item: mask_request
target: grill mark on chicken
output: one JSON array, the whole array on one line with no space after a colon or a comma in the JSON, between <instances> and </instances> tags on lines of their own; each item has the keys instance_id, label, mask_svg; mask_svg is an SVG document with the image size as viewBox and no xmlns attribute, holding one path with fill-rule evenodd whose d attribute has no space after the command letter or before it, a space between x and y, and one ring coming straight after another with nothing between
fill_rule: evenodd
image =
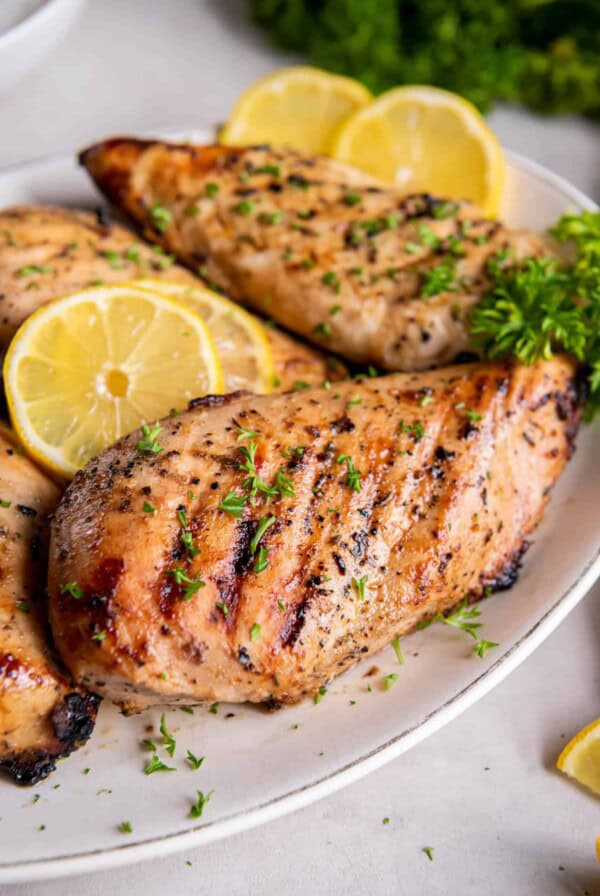
<instances>
[{"instance_id":1,"label":"grill mark on chicken","mask_svg":"<svg viewBox=\"0 0 600 896\"><path fill-rule=\"evenodd\" d=\"M233 628L235 624L238 603L242 589L245 575L251 567L253 560L253 556L250 550L250 546L258 527L258 521L247 519L239 519L237 523L234 534L234 539L230 551L230 557L226 574L215 578L219 591L220 600L224 603L228 611L226 620L228 628Z\"/></svg>"}]
</instances>

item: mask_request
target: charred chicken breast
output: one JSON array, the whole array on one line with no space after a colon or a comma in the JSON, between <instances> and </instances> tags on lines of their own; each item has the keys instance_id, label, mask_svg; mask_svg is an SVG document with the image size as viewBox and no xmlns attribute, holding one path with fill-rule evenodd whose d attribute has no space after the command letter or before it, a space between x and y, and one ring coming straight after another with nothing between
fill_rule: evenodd
<instances>
[{"instance_id":1,"label":"charred chicken breast","mask_svg":"<svg viewBox=\"0 0 600 896\"><path fill-rule=\"evenodd\" d=\"M470 310L489 286L488 263L540 254L544 243L531 232L512 230L496 221L484 220L472 206L422 195L406 196L399 189L375 184L364 175L329 159L307 157L290 150L181 145L116 137L82 152L81 161L105 195L143 230L144 234L195 271L199 269L231 297L275 319L285 327L350 360L390 370L417 370L448 363L469 347L466 321Z\"/></svg>"},{"instance_id":2,"label":"charred chicken breast","mask_svg":"<svg viewBox=\"0 0 600 896\"><path fill-rule=\"evenodd\" d=\"M41 305L53 299L99 283L114 283L146 277L159 278L195 285L199 282L189 271L173 263L173 257L139 241L132 232L111 221L104 209L95 214L54 207L21 206L0 211L0 349L6 348L19 325ZM321 354L280 331L268 329L267 334L273 354L278 387L283 390L291 388L297 380L319 385L325 378L334 379L343 373L343 365L338 363L334 372Z\"/></svg>"},{"instance_id":3,"label":"charred chicken breast","mask_svg":"<svg viewBox=\"0 0 600 896\"><path fill-rule=\"evenodd\" d=\"M119 441L79 473L62 499L53 522L49 579L51 625L60 653L76 681L134 711L155 703L211 701L293 702L311 693L365 655L464 599L512 584L529 535L541 516L551 488L569 457L579 418L573 363L563 357L531 366L479 363L426 373L397 375L278 396L235 395L198 400L187 413L164 420L154 455L143 452L138 433ZM64 589L72 581L81 592L77 600Z\"/></svg>"},{"instance_id":4,"label":"charred chicken breast","mask_svg":"<svg viewBox=\"0 0 600 896\"><path fill-rule=\"evenodd\" d=\"M48 514L54 510L60 496L59 488L24 457L6 428L0 426L0 768L8 772L18 784L33 784L53 770L57 758L67 755L87 740L93 730L98 698L73 685L67 673L60 669L50 650L45 589L47 558L47 536Z\"/></svg>"}]
</instances>

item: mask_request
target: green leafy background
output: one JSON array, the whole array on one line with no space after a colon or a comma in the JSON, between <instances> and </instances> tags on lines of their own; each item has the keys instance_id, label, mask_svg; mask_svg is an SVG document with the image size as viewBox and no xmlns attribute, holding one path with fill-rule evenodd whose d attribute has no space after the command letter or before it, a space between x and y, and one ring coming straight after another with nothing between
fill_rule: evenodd
<instances>
[{"instance_id":1,"label":"green leafy background","mask_svg":"<svg viewBox=\"0 0 600 896\"><path fill-rule=\"evenodd\" d=\"M546 113L577 113L597 116L600 111L600 0L249 0L253 20L267 29L276 45L307 55L313 64L358 78L375 93L405 82L437 85L462 94L485 112L498 100L517 102Z\"/></svg>"}]
</instances>

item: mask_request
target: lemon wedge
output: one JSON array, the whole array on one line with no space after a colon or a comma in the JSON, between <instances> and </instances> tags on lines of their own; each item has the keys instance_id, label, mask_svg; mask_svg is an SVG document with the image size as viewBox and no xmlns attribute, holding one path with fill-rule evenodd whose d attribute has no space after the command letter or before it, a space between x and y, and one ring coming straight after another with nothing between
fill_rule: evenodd
<instances>
[{"instance_id":1,"label":"lemon wedge","mask_svg":"<svg viewBox=\"0 0 600 896\"><path fill-rule=\"evenodd\" d=\"M350 78L332 74L311 66L298 66L280 69L260 79L244 92L235 104L229 119L220 134L220 142L227 145L249 145L265 143L290 146L311 153L327 153L334 135L344 119L371 101L372 95L362 84Z\"/></svg>"},{"instance_id":2,"label":"lemon wedge","mask_svg":"<svg viewBox=\"0 0 600 896\"><path fill-rule=\"evenodd\" d=\"M497 213L503 186L505 164L502 150L496 137L474 106L456 94L433 87L421 86L406 86L389 90L371 103L353 114L340 128L331 148L331 155L338 160L355 166L409 193L427 191L437 196L472 200L486 214L493 215Z\"/></svg>"},{"instance_id":3,"label":"lemon wedge","mask_svg":"<svg viewBox=\"0 0 600 896\"><path fill-rule=\"evenodd\" d=\"M597 795L600 795L600 718L587 726L574 737L563 749L557 761L557 768L568 776L573 778Z\"/></svg>"},{"instance_id":4,"label":"lemon wedge","mask_svg":"<svg viewBox=\"0 0 600 896\"><path fill-rule=\"evenodd\" d=\"M222 374L217 353L205 323L195 311L171 298L129 283L88 289L46 304L24 322L13 338L4 363L4 378L10 416L17 434L29 454L42 465L60 476L69 477L115 440L145 423L186 407L190 398L222 390Z\"/></svg>"},{"instance_id":5,"label":"lemon wedge","mask_svg":"<svg viewBox=\"0 0 600 896\"><path fill-rule=\"evenodd\" d=\"M139 281L139 286L177 299L188 306L202 317L210 331L223 370L223 387L225 392L247 389L259 393L271 392L275 377L273 357L265 328L258 319L248 313L236 304L202 285L192 286L179 282L146 279Z\"/></svg>"}]
</instances>

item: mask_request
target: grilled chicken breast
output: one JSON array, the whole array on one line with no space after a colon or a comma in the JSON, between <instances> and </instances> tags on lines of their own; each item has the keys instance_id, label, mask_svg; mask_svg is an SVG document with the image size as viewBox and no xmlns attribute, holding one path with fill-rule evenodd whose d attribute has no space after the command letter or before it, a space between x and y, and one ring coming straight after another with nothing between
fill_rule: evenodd
<instances>
[{"instance_id":1,"label":"grilled chicken breast","mask_svg":"<svg viewBox=\"0 0 600 896\"><path fill-rule=\"evenodd\" d=\"M0 349L7 346L19 325L40 306L50 300L99 283L114 283L147 276L198 285L198 281L190 272L173 263L173 257L139 241L130 231L110 221L106 212L101 210L95 215L86 212L51 207L23 206L0 211ZM269 329L267 333L274 356L275 371L281 390L290 389L297 380L319 385L325 379L335 379L344 372L344 366L338 363L333 371L321 354L279 331Z\"/></svg>"},{"instance_id":2,"label":"grilled chicken breast","mask_svg":"<svg viewBox=\"0 0 600 896\"><path fill-rule=\"evenodd\" d=\"M59 668L50 651L45 590L47 555L47 517L59 501L59 488L21 454L6 427L0 426L0 769L7 771L18 783L31 784L46 776L54 769L56 758L67 755L87 740L93 729L98 699L73 685L66 673Z\"/></svg>"},{"instance_id":3,"label":"grilled chicken breast","mask_svg":"<svg viewBox=\"0 0 600 896\"><path fill-rule=\"evenodd\" d=\"M194 270L201 269L231 297L271 317L289 329L355 362L373 364L386 370L418 370L452 361L469 346L466 322L469 311L490 284L485 270L490 259L508 254L513 259L542 253L543 241L529 232L512 230L497 222L481 219L474 207L421 195L407 197L398 189L376 185L360 173L325 158L309 158L290 150L180 145L116 138L87 149L79 158L102 191L154 241Z\"/></svg>"},{"instance_id":4,"label":"grilled chicken breast","mask_svg":"<svg viewBox=\"0 0 600 896\"><path fill-rule=\"evenodd\" d=\"M163 420L159 455L140 454L138 433L123 439L79 472L60 503L53 526L49 578L51 624L61 656L78 682L134 711L154 703L213 701L292 702L313 693L329 679L426 619L486 590L508 587L514 580L529 534L540 518L550 490L570 454L579 416L573 364L559 358L532 366L477 363L434 372L389 376L283 396L256 397L245 394L199 400L186 414ZM60 587L74 581L84 594L75 600Z\"/></svg>"}]
</instances>

